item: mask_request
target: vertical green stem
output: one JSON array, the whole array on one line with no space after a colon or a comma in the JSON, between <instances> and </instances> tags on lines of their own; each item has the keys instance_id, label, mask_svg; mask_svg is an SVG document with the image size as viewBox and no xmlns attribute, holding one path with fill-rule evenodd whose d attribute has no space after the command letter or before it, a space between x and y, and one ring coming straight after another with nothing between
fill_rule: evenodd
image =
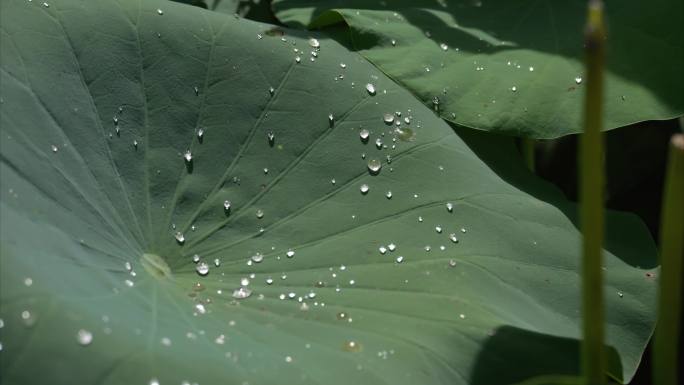
<instances>
[{"instance_id":1,"label":"vertical green stem","mask_svg":"<svg viewBox=\"0 0 684 385\"><path fill-rule=\"evenodd\" d=\"M521 151L525 162L529 169L534 172L535 170L535 140L531 138L521 138Z\"/></svg>"},{"instance_id":2,"label":"vertical green stem","mask_svg":"<svg viewBox=\"0 0 684 385\"><path fill-rule=\"evenodd\" d=\"M672 136L662 209L660 247L661 245L661 261L659 304L659 319L654 338L653 357L653 377L655 385L678 385L678 370L679 362L677 353L680 329L679 319L681 315L682 265L682 260L684 253L684 134L677 134Z\"/></svg>"},{"instance_id":3,"label":"vertical green stem","mask_svg":"<svg viewBox=\"0 0 684 385\"><path fill-rule=\"evenodd\" d=\"M599 0L589 0L588 18L585 34L586 74L586 87L584 111L584 132L581 136L580 157L581 167L580 194L581 206L581 225L583 237L582 284L582 315L583 319L582 364L583 379L586 385L599 385L604 383L605 375L603 295L602 274L602 246L604 230L603 191L604 178L603 171L603 159L604 155L602 130L603 112L603 75L605 44L605 31L603 19L603 3Z\"/></svg>"}]
</instances>

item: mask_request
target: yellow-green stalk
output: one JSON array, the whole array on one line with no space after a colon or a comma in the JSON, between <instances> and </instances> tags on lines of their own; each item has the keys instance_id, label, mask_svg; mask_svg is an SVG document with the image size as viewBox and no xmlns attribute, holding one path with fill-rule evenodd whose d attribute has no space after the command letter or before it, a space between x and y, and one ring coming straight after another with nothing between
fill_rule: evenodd
<instances>
[{"instance_id":1,"label":"yellow-green stalk","mask_svg":"<svg viewBox=\"0 0 684 385\"><path fill-rule=\"evenodd\" d=\"M605 373L603 292L602 275L602 245L604 234L603 184L604 156L602 128L603 116L603 73L605 53L605 28L603 18L603 3L599 0L589 0L588 17L585 33L585 52L586 58L585 79L584 131L581 136L580 153L581 178L580 182L581 194L581 226L583 237L582 282L582 322L583 334L581 354L581 366L584 385L604 385Z\"/></svg>"},{"instance_id":2,"label":"yellow-green stalk","mask_svg":"<svg viewBox=\"0 0 684 385\"><path fill-rule=\"evenodd\" d=\"M535 170L535 140L531 138L521 138L521 150L525 163L530 170L534 172Z\"/></svg>"},{"instance_id":3,"label":"yellow-green stalk","mask_svg":"<svg viewBox=\"0 0 684 385\"><path fill-rule=\"evenodd\" d=\"M660 240L661 254L660 290L658 299L659 313L659 318L654 337L653 358L653 383L657 385L678 385L678 367L680 362L677 355L680 329L682 277L682 260L684 252L684 134L677 134L672 137L670 148L668 167L665 183L662 211Z\"/></svg>"}]
</instances>

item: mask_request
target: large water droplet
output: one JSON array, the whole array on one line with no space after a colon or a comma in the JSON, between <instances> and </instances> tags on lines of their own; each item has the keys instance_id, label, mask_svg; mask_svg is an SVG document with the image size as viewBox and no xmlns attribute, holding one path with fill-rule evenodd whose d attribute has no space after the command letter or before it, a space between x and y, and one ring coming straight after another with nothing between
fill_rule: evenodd
<instances>
[{"instance_id":1,"label":"large water droplet","mask_svg":"<svg viewBox=\"0 0 684 385\"><path fill-rule=\"evenodd\" d=\"M206 276L209 272L209 265L205 262L201 262L197 264L196 269L197 273L202 276Z\"/></svg>"},{"instance_id":2,"label":"large water droplet","mask_svg":"<svg viewBox=\"0 0 684 385\"><path fill-rule=\"evenodd\" d=\"M309 45L314 48L319 48L320 46L320 42L315 38L310 38L309 41Z\"/></svg>"},{"instance_id":3,"label":"large water droplet","mask_svg":"<svg viewBox=\"0 0 684 385\"><path fill-rule=\"evenodd\" d=\"M262 262L264 258L263 254L257 252L256 254L252 255L250 259L254 262L257 263L258 263Z\"/></svg>"},{"instance_id":4,"label":"large water droplet","mask_svg":"<svg viewBox=\"0 0 684 385\"><path fill-rule=\"evenodd\" d=\"M376 159L371 159L370 161L369 159L367 166L369 171L371 175L376 175L380 172L382 165L380 161Z\"/></svg>"},{"instance_id":5,"label":"large water droplet","mask_svg":"<svg viewBox=\"0 0 684 385\"><path fill-rule=\"evenodd\" d=\"M256 217L260 219L263 218L264 214L263 210L259 209L257 209L256 213Z\"/></svg>"},{"instance_id":6,"label":"large water droplet","mask_svg":"<svg viewBox=\"0 0 684 385\"><path fill-rule=\"evenodd\" d=\"M190 150L187 150L184 154L183 156L186 163L191 163L193 158Z\"/></svg>"},{"instance_id":7,"label":"large water droplet","mask_svg":"<svg viewBox=\"0 0 684 385\"><path fill-rule=\"evenodd\" d=\"M240 287L240 288L233 291L232 296L233 298L240 299L244 299L249 297L252 293L250 289L242 287Z\"/></svg>"},{"instance_id":8,"label":"large water droplet","mask_svg":"<svg viewBox=\"0 0 684 385\"><path fill-rule=\"evenodd\" d=\"M369 83L367 84L366 85L366 89L368 93L372 96L376 94L376 90L374 85L370 83Z\"/></svg>"},{"instance_id":9,"label":"large water droplet","mask_svg":"<svg viewBox=\"0 0 684 385\"><path fill-rule=\"evenodd\" d=\"M454 243L458 243L459 241L455 233L451 233L449 236L449 239Z\"/></svg>"},{"instance_id":10,"label":"large water droplet","mask_svg":"<svg viewBox=\"0 0 684 385\"><path fill-rule=\"evenodd\" d=\"M360 138L362 142L366 143L368 141L370 133L369 132L367 129L362 129L359 133Z\"/></svg>"},{"instance_id":11,"label":"large water droplet","mask_svg":"<svg viewBox=\"0 0 684 385\"><path fill-rule=\"evenodd\" d=\"M394 123L394 119L395 119L394 115L390 113L385 113L383 116L383 120L386 124L390 125Z\"/></svg>"},{"instance_id":12,"label":"large water droplet","mask_svg":"<svg viewBox=\"0 0 684 385\"><path fill-rule=\"evenodd\" d=\"M578 84L578 85L582 83L583 79L581 76L577 76L576 78L575 76L575 80L574 78L576 84Z\"/></svg>"},{"instance_id":13,"label":"large water droplet","mask_svg":"<svg viewBox=\"0 0 684 385\"><path fill-rule=\"evenodd\" d=\"M295 251L292 250L288 250L286 253L286 255L288 258L292 258L295 254Z\"/></svg>"},{"instance_id":14,"label":"large water droplet","mask_svg":"<svg viewBox=\"0 0 684 385\"><path fill-rule=\"evenodd\" d=\"M360 187L360 192L365 195L366 194L367 194L369 190L369 186L366 184L362 184Z\"/></svg>"},{"instance_id":15,"label":"large water droplet","mask_svg":"<svg viewBox=\"0 0 684 385\"><path fill-rule=\"evenodd\" d=\"M89 331L84 329L80 329L77 333L77 340L80 345L85 346L89 345L92 343L93 337L92 333Z\"/></svg>"},{"instance_id":16,"label":"large water droplet","mask_svg":"<svg viewBox=\"0 0 684 385\"><path fill-rule=\"evenodd\" d=\"M184 245L185 239L184 235L182 232L178 231L179 232L176 232L174 236L177 242L182 245L183 243Z\"/></svg>"}]
</instances>

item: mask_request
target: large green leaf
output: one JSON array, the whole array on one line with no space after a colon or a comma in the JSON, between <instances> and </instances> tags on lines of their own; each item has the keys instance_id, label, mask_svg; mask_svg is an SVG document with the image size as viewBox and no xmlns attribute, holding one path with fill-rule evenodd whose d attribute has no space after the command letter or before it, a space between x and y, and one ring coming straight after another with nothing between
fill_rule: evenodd
<instances>
[{"instance_id":1,"label":"large green leaf","mask_svg":"<svg viewBox=\"0 0 684 385\"><path fill-rule=\"evenodd\" d=\"M318 28L342 22L351 26L348 34L336 34L394 79L409 89L431 106L435 97L439 98L439 113L445 119L469 127L529 137L548 138L580 132L582 128L583 66L582 32L586 13L586 0L559 1L463 0L456 1L416 0L274 0L273 6L279 19L288 24ZM684 34L684 9L680 0L656 0L646 4L637 0L608 1L606 6L609 35L607 69L605 127L611 129L644 120L673 118L684 113L684 48L681 38Z\"/></svg>"},{"instance_id":2,"label":"large green leaf","mask_svg":"<svg viewBox=\"0 0 684 385\"><path fill-rule=\"evenodd\" d=\"M146 384L157 378L162 385L191 381L201 384L479 384L510 383L546 373L576 374L579 313L578 234L573 216L575 208L521 168L509 140L470 131L455 131L361 57L322 37L314 62L308 36L186 5L164 1L54 0L47 6L37 1L3 0L0 73L1 175L0 370L3 384ZM627 381L634 372L654 324L654 246L642 224L631 215L611 213L605 258L608 344L611 348L611 376ZM384 124L384 114L401 112L401 126ZM194 254L210 266L206 277L197 274ZM367 165L372 158L383 162L377 176L369 173ZM361 128L371 131L368 144L360 139ZM366 91L366 83L375 84L376 96ZM397 248L380 253L379 246Z\"/></svg>"}]
</instances>

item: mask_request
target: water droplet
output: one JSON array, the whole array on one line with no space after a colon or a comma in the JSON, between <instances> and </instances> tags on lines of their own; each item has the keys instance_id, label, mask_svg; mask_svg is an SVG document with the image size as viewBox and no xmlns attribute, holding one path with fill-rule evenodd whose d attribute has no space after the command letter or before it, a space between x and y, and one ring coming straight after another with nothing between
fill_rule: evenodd
<instances>
[{"instance_id":1,"label":"water droplet","mask_svg":"<svg viewBox=\"0 0 684 385\"><path fill-rule=\"evenodd\" d=\"M442 43L441 42L440 47L443 51L447 51L448 49L448 45L444 43Z\"/></svg>"},{"instance_id":2,"label":"water droplet","mask_svg":"<svg viewBox=\"0 0 684 385\"><path fill-rule=\"evenodd\" d=\"M450 259L448 263L449 267L454 267L458 264L457 263L454 259Z\"/></svg>"},{"instance_id":3,"label":"water droplet","mask_svg":"<svg viewBox=\"0 0 684 385\"><path fill-rule=\"evenodd\" d=\"M360 190L363 195L367 194L369 190L369 186L367 184L363 184L360 186Z\"/></svg>"},{"instance_id":4,"label":"water droplet","mask_svg":"<svg viewBox=\"0 0 684 385\"><path fill-rule=\"evenodd\" d=\"M418 218L418 222L421 222L422 224L423 220L422 216L419 216Z\"/></svg>"},{"instance_id":5,"label":"water droplet","mask_svg":"<svg viewBox=\"0 0 684 385\"><path fill-rule=\"evenodd\" d=\"M517 88L516 86L512 86L511 89L512 92L517 92Z\"/></svg>"},{"instance_id":6,"label":"water droplet","mask_svg":"<svg viewBox=\"0 0 684 385\"><path fill-rule=\"evenodd\" d=\"M196 269L197 273L202 276L206 276L209 272L209 265L205 262L201 262L197 264Z\"/></svg>"},{"instance_id":7,"label":"water droplet","mask_svg":"<svg viewBox=\"0 0 684 385\"><path fill-rule=\"evenodd\" d=\"M290 356L286 356L285 359L285 360L287 363L291 363L293 360L294 359Z\"/></svg>"},{"instance_id":8,"label":"water droplet","mask_svg":"<svg viewBox=\"0 0 684 385\"><path fill-rule=\"evenodd\" d=\"M376 90L374 85L370 83L366 84L366 89L368 93L372 96L374 96L376 94Z\"/></svg>"},{"instance_id":9,"label":"water droplet","mask_svg":"<svg viewBox=\"0 0 684 385\"><path fill-rule=\"evenodd\" d=\"M184 235L182 232L178 231L179 232L176 232L174 236L177 242L182 245L183 243L184 245L185 239Z\"/></svg>"},{"instance_id":10,"label":"water droplet","mask_svg":"<svg viewBox=\"0 0 684 385\"><path fill-rule=\"evenodd\" d=\"M271 277L270 277L266 279L266 283L269 285L272 285L274 281Z\"/></svg>"},{"instance_id":11,"label":"water droplet","mask_svg":"<svg viewBox=\"0 0 684 385\"><path fill-rule=\"evenodd\" d=\"M348 341L343 344L342 350L349 352L357 352L361 351L361 345L357 343L354 341Z\"/></svg>"},{"instance_id":12,"label":"water droplet","mask_svg":"<svg viewBox=\"0 0 684 385\"><path fill-rule=\"evenodd\" d=\"M92 343L93 337L92 333L89 331L84 329L80 329L77 333L77 340L80 345L85 346L89 345Z\"/></svg>"},{"instance_id":13,"label":"water droplet","mask_svg":"<svg viewBox=\"0 0 684 385\"><path fill-rule=\"evenodd\" d=\"M29 287L32 286L33 282L32 278L28 277L24 279L24 282L25 286Z\"/></svg>"},{"instance_id":14,"label":"water droplet","mask_svg":"<svg viewBox=\"0 0 684 385\"><path fill-rule=\"evenodd\" d=\"M244 277L242 278L241 278L240 282L241 286L248 286L250 284L250 280L248 278Z\"/></svg>"},{"instance_id":15,"label":"water droplet","mask_svg":"<svg viewBox=\"0 0 684 385\"><path fill-rule=\"evenodd\" d=\"M56 145L52 145L51 148L52 152L54 153L58 152L58 147Z\"/></svg>"},{"instance_id":16,"label":"water droplet","mask_svg":"<svg viewBox=\"0 0 684 385\"><path fill-rule=\"evenodd\" d=\"M292 250L288 250L286 253L286 255L288 258L292 258L295 254L295 251Z\"/></svg>"},{"instance_id":17,"label":"water droplet","mask_svg":"<svg viewBox=\"0 0 684 385\"><path fill-rule=\"evenodd\" d=\"M384 246L380 246L379 248L379 252L383 255L386 254L387 250L388 249Z\"/></svg>"},{"instance_id":18,"label":"water droplet","mask_svg":"<svg viewBox=\"0 0 684 385\"><path fill-rule=\"evenodd\" d=\"M394 119L395 119L394 115L390 113L385 113L383 116L383 120L386 124L390 125L394 123Z\"/></svg>"},{"instance_id":19,"label":"water droplet","mask_svg":"<svg viewBox=\"0 0 684 385\"><path fill-rule=\"evenodd\" d=\"M194 86L193 89L196 96L200 95L199 94L199 88L196 86Z\"/></svg>"},{"instance_id":20,"label":"water droplet","mask_svg":"<svg viewBox=\"0 0 684 385\"><path fill-rule=\"evenodd\" d=\"M390 243L388 246L389 251L392 252L396 249L396 245L394 243Z\"/></svg>"},{"instance_id":21,"label":"water droplet","mask_svg":"<svg viewBox=\"0 0 684 385\"><path fill-rule=\"evenodd\" d=\"M219 267L221 263L220 259L216 258L214 260L214 265L217 267Z\"/></svg>"},{"instance_id":22,"label":"water droplet","mask_svg":"<svg viewBox=\"0 0 684 385\"><path fill-rule=\"evenodd\" d=\"M393 196L391 191L387 191L385 194L385 195L387 199L391 199L392 197Z\"/></svg>"},{"instance_id":23,"label":"water droplet","mask_svg":"<svg viewBox=\"0 0 684 385\"><path fill-rule=\"evenodd\" d=\"M331 180L331 184L334 185L336 184L336 182L335 178L332 178Z\"/></svg>"},{"instance_id":24,"label":"water droplet","mask_svg":"<svg viewBox=\"0 0 684 385\"><path fill-rule=\"evenodd\" d=\"M310 38L309 41L309 45L314 48L319 48L320 46L320 42L315 38Z\"/></svg>"},{"instance_id":25,"label":"water droplet","mask_svg":"<svg viewBox=\"0 0 684 385\"><path fill-rule=\"evenodd\" d=\"M191 163L193 158L192 159L192 154L190 150L188 150L184 153L183 157L186 163Z\"/></svg>"},{"instance_id":26,"label":"water droplet","mask_svg":"<svg viewBox=\"0 0 684 385\"><path fill-rule=\"evenodd\" d=\"M370 161L369 159L367 166L369 171L371 175L376 175L380 172L382 165L380 161L376 159L371 159Z\"/></svg>"},{"instance_id":27,"label":"water droplet","mask_svg":"<svg viewBox=\"0 0 684 385\"><path fill-rule=\"evenodd\" d=\"M459 241L455 233L451 233L449 236L449 239L454 243L458 243Z\"/></svg>"},{"instance_id":28,"label":"water droplet","mask_svg":"<svg viewBox=\"0 0 684 385\"><path fill-rule=\"evenodd\" d=\"M125 262L124 265L125 269L130 272L131 270L132 272L132 266L130 262Z\"/></svg>"},{"instance_id":29,"label":"water droplet","mask_svg":"<svg viewBox=\"0 0 684 385\"><path fill-rule=\"evenodd\" d=\"M149 385L160 385L159 379L158 381L156 378L153 378L149 381Z\"/></svg>"},{"instance_id":30,"label":"water droplet","mask_svg":"<svg viewBox=\"0 0 684 385\"><path fill-rule=\"evenodd\" d=\"M362 142L366 143L368 141L370 133L369 132L367 129L362 129L359 133L360 138Z\"/></svg>"},{"instance_id":31,"label":"water droplet","mask_svg":"<svg viewBox=\"0 0 684 385\"><path fill-rule=\"evenodd\" d=\"M391 40L391 45L394 46L396 46L396 40L394 39Z\"/></svg>"},{"instance_id":32,"label":"water droplet","mask_svg":"<svg viewBox=\"0 0 684 385\"><path fill-rule=\"evenodd\" d=\"M529 69L530 72L533 72L534 71L534 67L530 66Z\"/></svg>"},{"instance_id":33,"label":"water droplet","mask_svg":"<svg viewBox=\"0 0 684 385\"><path fill-rule=\"evenodd\" d=\"M328 118L330 126L331 128L334 124L334 117L332 113L331 112L328 116Z\"/></svg>"},{"instance_id":34,"label":"water droplet","mask_svg":"<svg viewBox=\"0 0 684 385\"><path fill-rule=\"evenodd\" d=\"M435 111L439 111L440 100L438 96L434 96L432 100L433 106L433 108Z\"/></svg>"},{"instance_id":35,"label":"water droplet","mask_svg":"<svg viewBox=\"0 0 684 385\"><path fill-rule=\"evenodd\" d=\"M619 291L617 293L620 298L623 298L624 296L623 292Z\"/></svg>"},{"instance_id":36,"label":"water droplet","mask_svg":"<svg viewBox=\"0 0 684 385\"><path fill-rule=\"evenodd\" d=\"M340 67L344 69L346 68L346 64L344 63L340 63Z\"/></svg>"},{"instance_id":37,"label":"water droplet","mask_svg":"<svg viewBox=\"0 0 684 385\"><path fill-rule=\"evenodd\" d=\"M198 254L194 254L192 258L192 259L194 263L198 263L200 260L200 256Z\"/></svg>"},{"instance_id":38,"label":"water droplet","mask_svg":"<svg viewBox=\"0 0 684 385\"><path fill-rule=\"evenodd\" d=\"M449 203L446 203L446 207L448 211L449 212L453 212L453 205L450 201Z\"/></svg>"},{"instance_id":39,"label":"water droplet","mask_svg":"<svg viewBox=\"0 0 684 385\"><path fill-rule=\"evenodd\" d=\"M301 60L300 56L296 56L295 59L296 63L300 63L301 61Z\"/></svg>"},{"instance_id":40,"label":"water droplet","mask_svg":"<svg viewBox=\"0 0 684 385\"><path fill-rule=\"evenodd\" d=\"M336 316L338 320L344 320L348 318L348 314L344 312L338 312Z\"/></svg>"},{"instance_id":41,"label":"water droplet","mask_svg":"<svg viewBox=\"0 0 684 385\"><path fill-rule=\"evenodd\" d=\"M252 293L253 292L249 289L244 287L240 287L240 288L233 291L232 296L233 298L240 299L244 299L249 297Z\"/></svg>"},{"instance_id":42,"label":"water droplet","mask_svg":"<svg viewBox=\"0 0 684 385\"><path fill-rule=\"evenodd\" d=\"M134 286L134 282L130 280L128 280L128 279L124 281L125 285L129 287L133 287Z\"/></svg>"},{"instance_id":43,"label":"water droplet","mask_svg":"<svg viewBox=\"0 0 684 385\"><path fill-rule=\"evenodd\" d=\"M398 256L398 258L397 256L395 260L396 262L397 263L402 263L404 261L404 257L402 256Z\"/></svg>"},{"instance_id":44,"label":"water droplet","mask_svg":"<svg viewBox=\"0 0 684 385\"><path fill-rule=\"evenodd\" d=\"M583 80L582 77L578 76L576 78L575 76L575 80L574 78L576 84L578 84L578 85L582 83Z\"/></svg>"},{"instance_id":45,"label":"water droplet","mask_svg":"<svg viewBox=\"0 0 684 385\"><path fill-rule=\"evenodd\" d=\"M435 227L435 231L438 233L442 233L442 227L438 225L438 226Z\"/></svg>"},{"instance_id":46,"label":"water droplet","mask_svg":"<svg viewBox=\"0 0 684 385\"><path fill-rule=\"evenodd\" d=\"M197 132L197 137L200 142L202 142L204 133L204 129L203 128L199 128Z\"/></svg>"},{"instance_id":47,"label":"water droplet","mask_svg":"<svg viewBox=\"0 0 684 385\"><path fill-rule=\"evenodd\" d=\"M204 314L206 313L206 309L204 305L200 303L199 303L195 305L195 308L199 314Z\"/></svg>"},{"instance_id":48,"label":"water droplet","mask_svg":"<svg viewBox=\"0 0 684 385\"><path fill-rule=\"evenodd\" d=\"M157 13L160 15L163 15L164 14L163 10L159 9L157 9Z\"/></svg>"},{"instance_id":49,"label":"water droplet","mask_svg":"<svg viewBox=\"0 0 684 385\"><path fill-rule=\"evenodd\" d=\"M231 202L229 200L225 200L223 204L224 211L227 213L230 211L231 207Z\"/></svg>"},{"instance_id":50,"label":"water droplet","mask_svg":"<svg viewBox=\"0 0 684 385\"><path fill-rule=\"evenodd\" d=\"M256 213L256 217L260 219L263 218L264 214L263 210L259 209L257 209Z\"/></svg>"},{"instance_id":51,"label":"water droplet","mask_svg":"<svg viewBox=\"0 0 684 385\"><path fill-rule=\"evenodd\" d=\"M256 253L249 258L253 261L253 262L258 263L262 262L264 258L263 254L256 252L258 253Z\"/></svg>"}]
</instances>

